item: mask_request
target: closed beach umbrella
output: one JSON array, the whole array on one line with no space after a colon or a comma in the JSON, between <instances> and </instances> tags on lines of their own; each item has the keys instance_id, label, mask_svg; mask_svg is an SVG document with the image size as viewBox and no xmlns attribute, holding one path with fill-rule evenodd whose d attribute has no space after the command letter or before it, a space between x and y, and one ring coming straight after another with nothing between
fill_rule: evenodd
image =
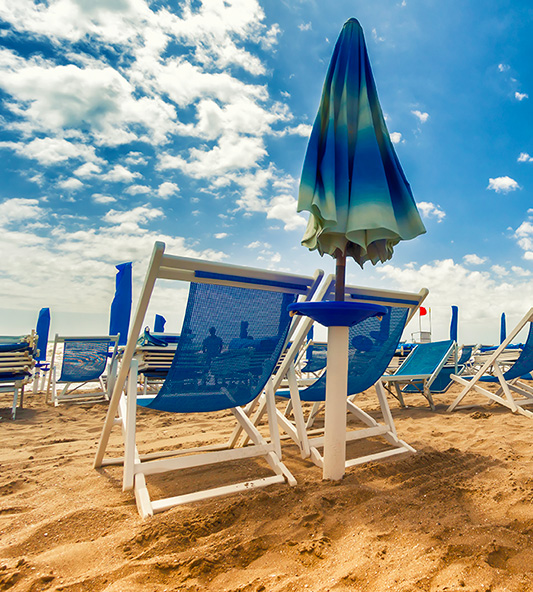
<instances>
[{"instance_id":1,"label":"closed beach umbrella","mask_svg":"<svg viewBox=\"0 0 533 592\"><path fill-rule=\"evenodd\" d=\"M345 23L336 43L326 76L318 112L311 133L302 171L297 210L310 213L302 244L310 249L336 258L337 266L335 300L344 300L346 256L351 256L362 268L366 261L385 262L392 257L394 247L402 240L412 239L426 231L419 214L411 191L393 147L379 102L361 26L356 19L352 18ZM346 417L348 327L328 327L328 363L323 476L327 479L340 479L344 473Z\"/></svg>"},{"instance_id":2,"label":"closed beach umbrella","mask_svg":"<svg viewBox=\"0 0 533 592\"><path fill-rule=\"evenodd\" d=\"M505 313L501 313L500 333L500 345L506 338L506 317Z\"/></svg>"},{"instance_id":3,"label":"closed beach umbrella","mask_svg":"<svg viewBox=\"0 0 533 592\"><path fill-rule=\"evenodd\" d=\"M412 239L426 231L419 214L409 185L394 150L381 109L361 27L357 19L351 18L345 23L335 46L324 85L320 104L308 144L299 188L298 211L310 211L309 222L302 241L303 245L336 258L342 275L346 255L350 256L362 267L365 262L385 262L392 257L394 246L402 240Z\"/></svg>"},{"instance_id":4,"label":"closed beach umbrella","mask_svg":"<svg viewBox=\"0 0 533 592\"><path fill-rule=\"evenodd\" d=\"M47 347L51 317L50 316L50 308L42 308L39 313L37 322L36 331L38 338L37 344L38 354L35 359L39 362L46 360Z\"/></svg>"},{"instance_id":5,"label":"closed beach umbrella","mask_svg":"<svg viewBox=\"0 0 533 592\"><path fill-rule=\"evenodd\" d=\"M458 307L456 306L452 306L452 315L450 329L450 339L456 342L458 341Z\"/></svg>"},{"instance_id":6,"label":"closed beach umbrella","mask_svg":"<svg viewBox=\"0 0 533 592\"><path fill-rule=\"evenodd\" d=\"M132 262L116 265L117 272L116 277L116 285L114 298L111 305L110 318L110 326L109 331L110 335L115 335L120 333L119 345L125 345L127 341L130 320L132 301Z\"/></svg>"}]
</instances>

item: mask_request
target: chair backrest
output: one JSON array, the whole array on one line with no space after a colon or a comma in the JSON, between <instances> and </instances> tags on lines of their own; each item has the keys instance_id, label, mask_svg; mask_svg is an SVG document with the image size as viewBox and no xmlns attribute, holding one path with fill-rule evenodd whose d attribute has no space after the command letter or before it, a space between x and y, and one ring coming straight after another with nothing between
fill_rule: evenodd
<instances>
[{"instance_id":1,"label":"chair backrest","mask_svg":"<svg viewBox=\"0 0 533 592\"><path fill-rule=\"evenodd\" d=\"M182 329L171 368L159 393L148 406L161 410L180 412L212 411L244 405L262 391L300 318L295 317L293 322L287 310L288 305L299 298L308 299L314 294L324 273L320 270L312 277L283 273L173 256L164 254L164 243L156 243L114 390L110 408L116 405L125 381L155 282L158 278L185 281L191 285Z\"/></svg>"},{"instance_id":2,"label":"chair backrest","mask_svg":"<svg viewBox=\"0 0 533 592\"><path fill-rule=\"evenodd\" d=\"M518 358L507 372L504 373L505 380L511 380L522 376L533 371L533 322L530 322L530 327L527 339L523 346L520 354Z\"/></svg>"},{"instance_id":3,"label":"chair backrest","mask_svg":"<svg viewBox=\"0 0 533 592\"><path fill-rule=\"evenodd\" d=\"M395 352L406 324L412 318L427 295L429 290L423 289L418 293L411 293L354 286L345 286L345 299L360 302L379 304L387 307L387 314L382 317L372 317L350 328L349 332L348 395L357 394L373 386L385 372ZM299 394L303 401L325 401L327 371L312 385ZM333 299L335 292L335 282L330 280L326 299Z\"/></svg>"},{"instance_id":4,"label":"chair backrest","mask_svg":"<svg viewBox=\"0 0 533 592\"><path fill-rule=\"evenodd\" d=\"M52 364L55 357L58 343L63 343L63 354L60 377L57 382L71 382L76 383L97 380L105 371L111 347L113 358L116 353L119 335L110 336L70 337L56 335L52 357Z\"/></svg>"},{"instance_id":5,"label":"chair backrest","mask_svg":"<svg viewBox=\"0 0 533 592\"><path fill-rule=\"evenodd\" d=\"M394 376L412 377L430 377L439 370L445 364L455 347L455 342L451 340L444 341L418 344L394 374Z\"/></svg>"}]
</instances>

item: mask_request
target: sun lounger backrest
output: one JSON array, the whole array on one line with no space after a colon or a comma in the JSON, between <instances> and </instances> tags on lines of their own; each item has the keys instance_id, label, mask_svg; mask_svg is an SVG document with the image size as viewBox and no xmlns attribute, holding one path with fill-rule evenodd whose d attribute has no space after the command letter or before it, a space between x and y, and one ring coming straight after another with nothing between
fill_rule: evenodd
<instances>
[{"instance_id":1,"label":"sun lounger backrest","mask_svg":"<svg viewBox=\"0 0 533 592\"><path fill-rule=\"evenodd\" d=\"M270 289L257 289L262 283L253 281L249 287L192 283L180 339L173 362L166 379L157 396L149 407L167 411L184 412L212 411L244 405L253 399L262 391L276 364L285 345L291 321L287 307L298 299L298 291L271 291L274 282L270 281L266 284Z\"/></svg>"},{"instance_id":2,"label":"sun lounger backrest","mask_svg":"<svg viewBox=\"0 0 533 592\"><path fill-rule=\"evenodd\" d=\"M444 341L419 344L418 345L394 374L394 376L430 376L445 363L453 349L455 341L451 340Z\"/></svg>"},{"instance_id":3,"label":"sun lounger backrest","mask_svg":"<svg viewBox=\"0 0 533 592\"><path fill-rule=\"evenodd\" d=\"M99 378L105 370L108 358L110 343L109 338L64 338L63 358L59 382L82 382L91 381Z\"/></svg>"},{"instance_id":4,"label":"sun lounger backrest","mask_svg":"<svg viewBox=\"0 0 533 592\"><path fill-rule=\"evenodd\" d=\"M533 371L533 322L530 322L530 327L527 339L522 348L522 350L518 358L509 370L503 374L506 381L513 380Z\"/></svg>"}]
</instances>

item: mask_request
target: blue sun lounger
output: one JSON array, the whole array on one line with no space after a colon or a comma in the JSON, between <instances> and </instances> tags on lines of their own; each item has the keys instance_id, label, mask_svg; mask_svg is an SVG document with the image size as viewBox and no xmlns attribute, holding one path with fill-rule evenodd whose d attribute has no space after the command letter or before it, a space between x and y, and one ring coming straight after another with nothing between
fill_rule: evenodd
<instances>
[{"instance_id":1,"label":"blue sun lounger","mask_svg":"<svg viewBox=\"0 0 533 592\"><path fill-rule=\"evenodd\" d=\"M432 396L432 386L451 356L457 356L457 343L452 340L418 344L394 374L383 377L383 382L390 393L397 398L401 406L405 408L404 394L419 393L427 399L431 409L435 411L435 405ZM446 382L445 375L441 382ZM453 367L456 368L455 357Z\"/></svg>"},{"instance_id":2,"label":"blue sun lounger","mask_svg":"<svg viewBox=\"0 0 533 592\"><path fill-rule=\"evenodd\" d=\"M32 380L33 370L35 365L36 339L34 333L26 336L0 336L0 392L5 393L13 393L13 399L11 411L11 416L13 420L16 418L17 405L23 407L24 386Z\"/></svg>"},{"instance_id":3,"label":"blue sun lounger","mask_svg":"<svg viewBox=\"0 0 533 592\"><path fill-rule=\"evenodd\" d=\"M298 320L290 317L287 306L297 300L310 298L320 282L322 272L309 277L165 255L163 243L156 243L113 393L95 460L95 467L117 464L123 465L123 490L134 490L139 513L145 517L177 505L284 482L294 485L295 479L281 461L281 449L275 417L272 374ZM158 394L142 405L155 413L177 413L188 416L191 423L198 414L229 410L252 441L252 445L241 448L224 445L187 448L140 455L136 443L137 363L133 356L155 282L158 278L184 281L189 285L189 294L182 328L172 364ZM254 458L262 458L274 474L192 493L184 493L158 500L151 500L146 483L147 476L195 467L208 467L222 462L241 461ZM270 443L253 425L243 407L253 402L264 390L268 401ZM122 428L125 448L124 459L104 458L111 430L117 419ZM127 397L122 394L128 377Z\"/></svg>"}]
</instances>

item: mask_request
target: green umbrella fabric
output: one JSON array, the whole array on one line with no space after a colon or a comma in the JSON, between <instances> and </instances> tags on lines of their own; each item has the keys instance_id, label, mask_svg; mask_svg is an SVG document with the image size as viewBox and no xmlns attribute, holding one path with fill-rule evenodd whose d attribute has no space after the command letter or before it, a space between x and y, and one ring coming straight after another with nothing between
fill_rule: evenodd
<instances>
[{"instance_id":1,"label":"green umbrella fabric","mask_svg":"<svg viewBox=\"0 0 533 592\"><path fill-rule=\"evenodd\" d=\"M308 144L299 190L298 211L310 211L310 216L302 244L310 249L336 257L340 254L353 257L361 266L368 260L375 264L392 258L394 246L402 240L412 239L426 231L419 214L410 188L393 147L380 106L367 52L362 29L358 21L353 18L345 23L336 44L326 77L319 109Z\"/></svg>"}]
</instances>

